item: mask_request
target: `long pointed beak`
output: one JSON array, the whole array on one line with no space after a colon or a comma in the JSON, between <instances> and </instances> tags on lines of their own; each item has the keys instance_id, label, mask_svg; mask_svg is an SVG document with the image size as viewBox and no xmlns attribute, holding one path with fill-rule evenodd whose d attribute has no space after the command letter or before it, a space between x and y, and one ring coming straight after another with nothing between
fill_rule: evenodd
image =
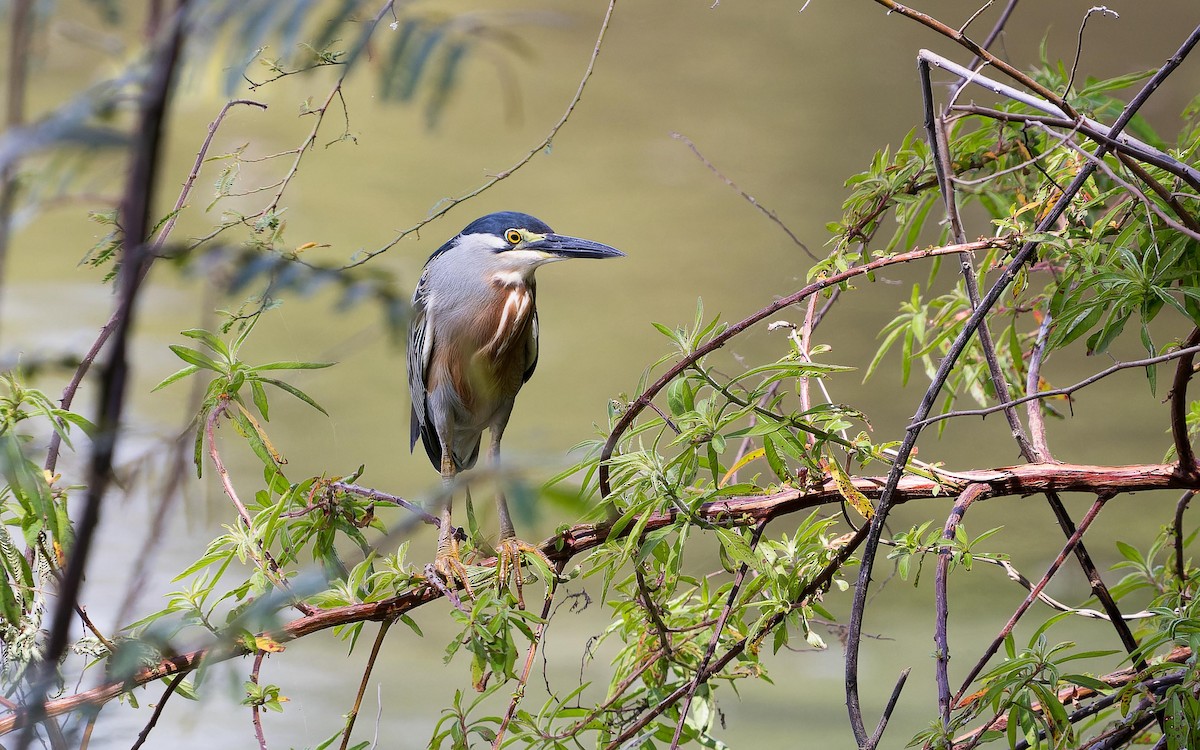
<instances>
[{"instance_id":1,"label":"long pointed beak","mask_svg":"<svg viewBox=\"0 0 1200 750\"><path fill-rule=\"evenodd\" d=\"M529 245L531 249L540 250L564 258L591 258L598 259L618 257L625 257L624 253L612 247L600 243L585 239L551 233L544 236L539 240Z\"/></svg>"}]
</instances>

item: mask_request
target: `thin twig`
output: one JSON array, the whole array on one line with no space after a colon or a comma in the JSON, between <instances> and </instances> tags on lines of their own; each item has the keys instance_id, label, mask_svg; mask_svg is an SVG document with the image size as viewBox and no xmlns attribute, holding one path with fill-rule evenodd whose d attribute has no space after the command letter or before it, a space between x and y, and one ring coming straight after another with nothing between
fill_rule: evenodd
<instances>
[{"instance_id":1,"label":"thin twig","mask_svg":"<svg viewBox=\"0 0 1200 750\"><path fill-rule=\"evenodd\" d=\"M961 32L928 15L905 6L892 0L874 0L879 4L894 12L914 20L960 44L979 59L987 62L989 66L1001 71L1024 86L1063 110L1068 116L1075 118L1078 114L1062 98L1007 62L997 57Z\"/></svg>"},{"instance_id":2,"label":"thin twig","mask_svg":"<svg viewBox=\"0 0 1200 750\"><path fill-rule=\"evenodd\" d=\"M156 725L165 707L166 703L186 676L185 672L178 672L170 681L158 701L150 718L139 734L130 750L139 750L145 742L152 730Z\"/></svg>"},{"instance_id":3,"label":"thin twig","mask_svg":"<svg viewBox=\"0 0 1200 750\"><path fill-rule=\"evenodd\" d=\"M239 497L233 485L229 474L220 455L214 433L216 424L229 405L229 397L221 397L210 411L204 426L205 435L209 448L209 456L219 476L224 492L233 503L246 529L252 528L252 518L248 510Z\"/></svg>"},{"instance_id":4,"label":"thin twig","mask_svg":"<svg viewBox=\"0 0 1200 750\"><path fill-rule=\"evenodd\" d=\"M911 672L911 668L904 668L898 677L888 701L883 710L875 730L870 739L869 744L873 746L877 746L893 714L902 691Z\"/></svg>"},{"instance_id":5,"label":"thin twig","mask_svg":"<svg viewBox=\"0 0 1200 750\"><path fill-rule=\"evenodd\" d=\"M1000 14L985 40L980 46L984 49L989 49L1005 28L1019 0L1010 0ZM962 79L954 87L949 98L951 105L955 102L963 89L968 85L966 79ZM982 57L976 54L966 68L973 70L983 61ZM984 7L985 8L991 4L990 0ZM965 30L965 23L962 30Z\"/></svg>"},{"instance_id":6,"label":"thin twig","mask_svg":"<svg viewBox=\"0 0 1200 750\"><path fill-rule=\"evenodd\" d=\"M934 634L935 648L935 677L937 686L939 714L943 731L949 731L952 705L951 701L948 671L948 664L950 657L948 633L948 580L949 566L954 552L953 543L962 520L973 501L987 490L986 485L973 484L960 494L947 518L942 535L943 543L939 545L935 578L935 630Z\"/></svg>"},{"instance_id":7,"label":"thin twig","mask_svg":"<svg viewBox=\"0 0 1200 750\"><path fill-rule=\"evenodd\" d=\"M1200 351L1200 344L1195 344L1162 355L1136 360L1119 362L1076 383L1065 387L1041 391L989 407L977 409L953 411L933 416L912 424L912 426L923 427L948 419L969 416L985 416L1021 404L1056 397L1069 396L1094 383L1122 370L1147 367L1155 364L1193 356Z\"/></svg>"},{"instance_id":8,"label":"thin twig","mask_svg":"<svg viewBox=\"0 0 1200 750\"><path fill-rule=\"evenodd\" d=\"M1182 495L1176 505L1172 529L1175 569L1176 577L1182 586L1188 579L1184 555L1184 545L1183 520L1184 514L1196 493L1190 490Z\"/></svg>"},{"instance_id":9,"label":"thin twig","mask_svg":"<svg viewBox=\"0 0 1200 750\"><path fill-rule=\"evenodd\" d=\"M360 254L358 258L343 265L342 270L360 266L395 246L406 237L419 231L427 225L448 213L452 208L481 194L522 168L537 155L550 147L554 139L570 118L581 99L601 50L617 0L609 0L591 56L575 94L559 121L552 127L546 137L508 169L494 175L480 186L463 195L443 199L426 218L399 233L380 248Z\"/></svg>"},{"instance_id":10,"label":"thin twig","mask_svg":"<svg viewBox=\"0 0 1200 750\"><path fill-rule=\"evenodd\" d=\"M759 203L755 198L747 193L728 177L723 174L720 170L699 151L697 146L687 137L677 132L671 132L671 137L684 143L701 162L715 175L736 192L752 206L764 215L784 231L793 242L814 261L820 260L795 234L778 216L775 212Z\"/></svg>"},{"instance_id":11,"label":"thin twig","mask_svg":"<svg viewBox=\"0 0 1200 750\"><path fill-rule=\"evenodd\" d=\"M1079 28L1077 42L1077 47L1067 83L1063 93L1064 97L1069 96L1077 71L1082 51L1084 31L1089 20L1094 13L1099 13L1105 16L1111 16L1119 19L1119 15L1114 11L1104 6L1093 6L1087 10Z\"/></svg>"},{"instance_id":12,"label":"thin twig","mask_svg":"<svg viewBox=\"0 0 1200 750\"><path fill-rule=\"evenodd\" d=\"M381 624L367 661L353 707L347 716L345 728L339 750L347 750L353 728L360 710L363 698L382 645L393 620L384 620Z\"/></svg>"},{"instance_id":13,"label":"thin twig","mask_svg":"<svg viewBox=\"0 0 1200 750\"><path fill-rule=\"evenodd\" d=\"M638 594L659 638L661 648L667 658L673 658L673 650L669 633L669 629L662 619L661 613L653 598L646 581L640 563L635 568L635 581Z\"/></svg>"},{"instance_id":14,"label":"thin twig","mask_svg":"<svg viewBox=\"0 0 1200 750\"><path fill-rule=\"evenodd\" d=\"M382 501L394 503L417 515L422 522L440 528L441 522L439 518L429 513L422 508L401 497L381 491L342 481L335 481L330 483L331 487L347 493ZM457 534L461 540L465 540L466 536L462 529L457 529Z\"/></svg>"},{"instance_id":15,"label":"thin twig","mask_svg":"<svg viewBox=\"0 0 1200 750\"><path fill-rule=\"evenodd\" d=\"M259 746L259 750L267 750L267 746L264 731L262 727L259 703L255 702L251 705L252 711L252 722L255 732L256 739ZM251 683L256 686L259 684L259 675L262 663L267 652L259 650L255 652L252 669L249 676Z\"/></svg>"}]
</instances>

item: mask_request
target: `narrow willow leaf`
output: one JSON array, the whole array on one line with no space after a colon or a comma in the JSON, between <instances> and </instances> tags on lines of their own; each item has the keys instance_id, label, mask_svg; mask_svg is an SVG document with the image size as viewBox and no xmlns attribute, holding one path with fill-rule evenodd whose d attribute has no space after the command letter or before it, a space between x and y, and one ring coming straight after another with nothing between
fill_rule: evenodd
<instances>
[{"instance_id":1,"label":"narrow willow leaf","mask_svg":"<svg viewBox=\"0 0 1200 750\"><path fill-rule=\"evenodd\" d=\"M169 348L173 352L181 359L196 367L211 370L215 372L224 372L219 364L206 355L194 349L180 345L170 345Z\"/></svg>"},{"instance_id":2,"label":"narrow willow leaf","mask_svg":"<svg viewBox=\"0 0 1200 750\"><path fill-rule=\"evenodd\" d=\"M308 404L322 413L329 417L328 412L303 391L283 381L271 378L260 378L264 382L269 383L285 391Z\"/></svg>"},{"instance_id":3,"label":"narrow willow leaf","mask_svg":"<svg viewBox=\"0 0 1200 750\"><path fill-rule=\"evenodd\" d=\"M748 452L731 467L727 471L720 480L719 487L724 487L737 471L746 465L757 459L765 456L765 449L761 448Z\"/></svg>"}]
</instances>

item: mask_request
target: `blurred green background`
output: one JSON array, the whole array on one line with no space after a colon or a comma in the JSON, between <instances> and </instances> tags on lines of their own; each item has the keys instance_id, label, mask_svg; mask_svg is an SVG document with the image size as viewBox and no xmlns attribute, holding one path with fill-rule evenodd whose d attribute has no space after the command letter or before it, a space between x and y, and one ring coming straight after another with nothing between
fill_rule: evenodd
<instances>
[{"instance_id":1,"label":"blurred green background","mask_svg":"<svg viewBox=\"0 0 1200 750\"><path fill-rule=\"evenodd\" d=\"M540 272L541 357L537 373L520 397L505 439L506 456L536 485L571 463L570 446L597 435L610 399L633 396L643 369L669 349L650 322L687 323L701 297L708 313L733 322L802 285L810 261L787 236L712 174L671 132L682 133L731 179L778 215L813 251L822 254L826 223L839 217L843 181L921 122L915 51L924 46L966 63L969 54L867 0L732 2L643 0L619 4L589 87L550 150L505 181L372 261L413 284L427 255L477 215L507 209L531 212L558 230L612 244L629 254L621 262L560 264ZM571 99L587 62L606 6L605 2L438 2L442 11L504 18L529 51L523 58L495 49L514 75L510 81L484 53L468 58L437 128L429 128L422 105L384 101L367 66L351 75L345 93L354 142L315 148L284 198L289 244L322 243L304 257L332 264L384 244L447 197L463 194L511 165L544 137ZM417 500L438 485L424 455L410 455L403 349L367 305L338 312L332 291L292 297L261 321L246 349L248 359L338 360L337 368L302 374L295 381L331 412L328 419L284 397L275 398L271 430L295 477L366 470L362 483ZM84 351L109 313L111 298L97 271L77 263L103 230L85 217L99 203L72 201L28 218L15 237L0 321L0 346L7 361ZM720 697L725 738L733 747L848 746L837 630L830 629L828 652L781 653L769 661L775 685L744 684ZM471 691L466 660L441 665L451 621L440 604L418 612L425 639L394 629L372 681L357 737L376 720L380 748L421 748L456 689ZM183 329L212 322L203 283L159 265L140 304L127 462L152 461L187 420L186 387L148 392L179 365L167 348ZM878 586L866 624L862 682L869 720L874 721L900 668L915 667L884 746L903 747L932 707L932 598L929 580L916 589L897 579ZM1051 424L1050 444L1063 462L1158 462L1167 448L1165 410L1137 372L1128 371L1080 394L1072 418ZM303 639L263 669L291 700L284 713L264 719L270 747L310 747L336 730L352 699L366 654L327 634ZM133 51L82 2L59 3L36 37L29 106L34 117L127 63ZM1085 33L1080 74L1102 77L1158 66L1200 19L1194 1L1110 2L1121 18L1093 16ZM336 70L282 80L247 95L270 109L236 108L221 128L211 154L248 144L259 155L295 148L312 125L299 106L327 95ZM248 662L215 668L199 705L175 699L147 747L253 747L249 712L235 705ZM842 299L817 336L834 348L830 360L864 369L877 345L876 335L927 268L891 271ZM215 48L206 64L189 68L176 93L158 206L169 211L211 119L227 99L219 84L229 63ZM210 476L174 506L138 611L149 610L233 512ZM979 566L951 583L951 646L959 676L1025 594L990 566ZM128 522L157 507L157 497L113 497L82 599L102 627L109 627L131 578L129 560L143 533ZM1004 523L989 547L1013 552L1015 565L1035 579L1058 548L1052 517L1037 498L992 501L966 519L973 533ZM1050 60L1072 59L1087 2L1020 5L997 51L1022 69L1037 63L1041 44ZM921 441L919 458L959 469L1008 465L1020 460L1001 418L950 424L940 440L930 431ZM899 375L884 368L870 383L851 373L828 383L835 399L864 408L878 441L898 439L922 392L922 382L900 391ZM546 641L550 685L560 693L577 685L588 639L606 624L599 601L581 613L559 612ZM1090 542L1096 556L1111 563L1113 536L1145 546L1172 496L1123 496L1097 523ZM1188 60L1142 112L1153 126L1173 137L1180 111L1200 90L1200 60ZM787 342L761 325L718 356L728 371L781 355ZM128 747L149 711L104 710L91 747ZM204 234L216 218L204 212L218 170L208 166L174 237ZM1061 386L1110 364L1083 358L1081 348L1051 358L1045 375ZM943 522L949 502L900 509L893 532L925 519ZM952 25L964 23L978 4L940 0L921 7ZM551 507L518 530L531 539L575 518ZM261 472L254 456L230 451L231 471L253 488ZM271 161L241 175L244 188L276 181L287 166ZM1072 638L1114 645L1106 626L1072 622ZM433 535L422 531L412 543L415 561L432 557ZM1050 594L1077 603L1087 590L1078 583ZM971 29L981 39L999 10L992 7ZM339 111L328 117L321 144L340 133ZM98 179L88 192L114 195L118 181ZM541 677L534 677L529 708L545 699ZM604 651L585 679L604 681ZM58 375L45 375L38 385L57 394ZM776 534L795 528L786 518L768 529ZM160 693L155 685L139 697L144 707ZM1078 516L1090 499L1069 499ZM968 234L990 233L976 220ZM976 88L967 97L993 102Z\"/></svg>"}]
</instances>

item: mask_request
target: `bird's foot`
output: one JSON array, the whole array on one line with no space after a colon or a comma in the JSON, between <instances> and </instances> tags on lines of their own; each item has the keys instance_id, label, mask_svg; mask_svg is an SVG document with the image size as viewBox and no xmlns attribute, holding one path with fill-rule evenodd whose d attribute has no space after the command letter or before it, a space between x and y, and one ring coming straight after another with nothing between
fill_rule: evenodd
<instances>
[{"instance_id":1,"label":"bird's foot","mask_svg":"<svg viewBox=\"0 0 1200 750\"><path fill-rule=\"evenodd\" d=\"M506 586L510 577L514 580L519 606L524 610L523 589L524 578L521 568L523 554L531 556L533 565L538 568L544 568L543 574L551 587L557 579L556 567L539 547L522 541L514 537L499 540L496 550L497 555L496 570L497 586Z\"/></svg>"},{"instance_id":2,"label":"bird's foot","mask_svg":"<svg viewBox=\"0 0 1200 750\"><path fill-rule=\"evenodd\" d=\"M474 598L474 592L467 567L462 562L456 549L439 550L434 562L426 568L426 577L461 609L460 602L454 590L460 588L464 590L468 598Z\"/></svg>"}]
</instances>

